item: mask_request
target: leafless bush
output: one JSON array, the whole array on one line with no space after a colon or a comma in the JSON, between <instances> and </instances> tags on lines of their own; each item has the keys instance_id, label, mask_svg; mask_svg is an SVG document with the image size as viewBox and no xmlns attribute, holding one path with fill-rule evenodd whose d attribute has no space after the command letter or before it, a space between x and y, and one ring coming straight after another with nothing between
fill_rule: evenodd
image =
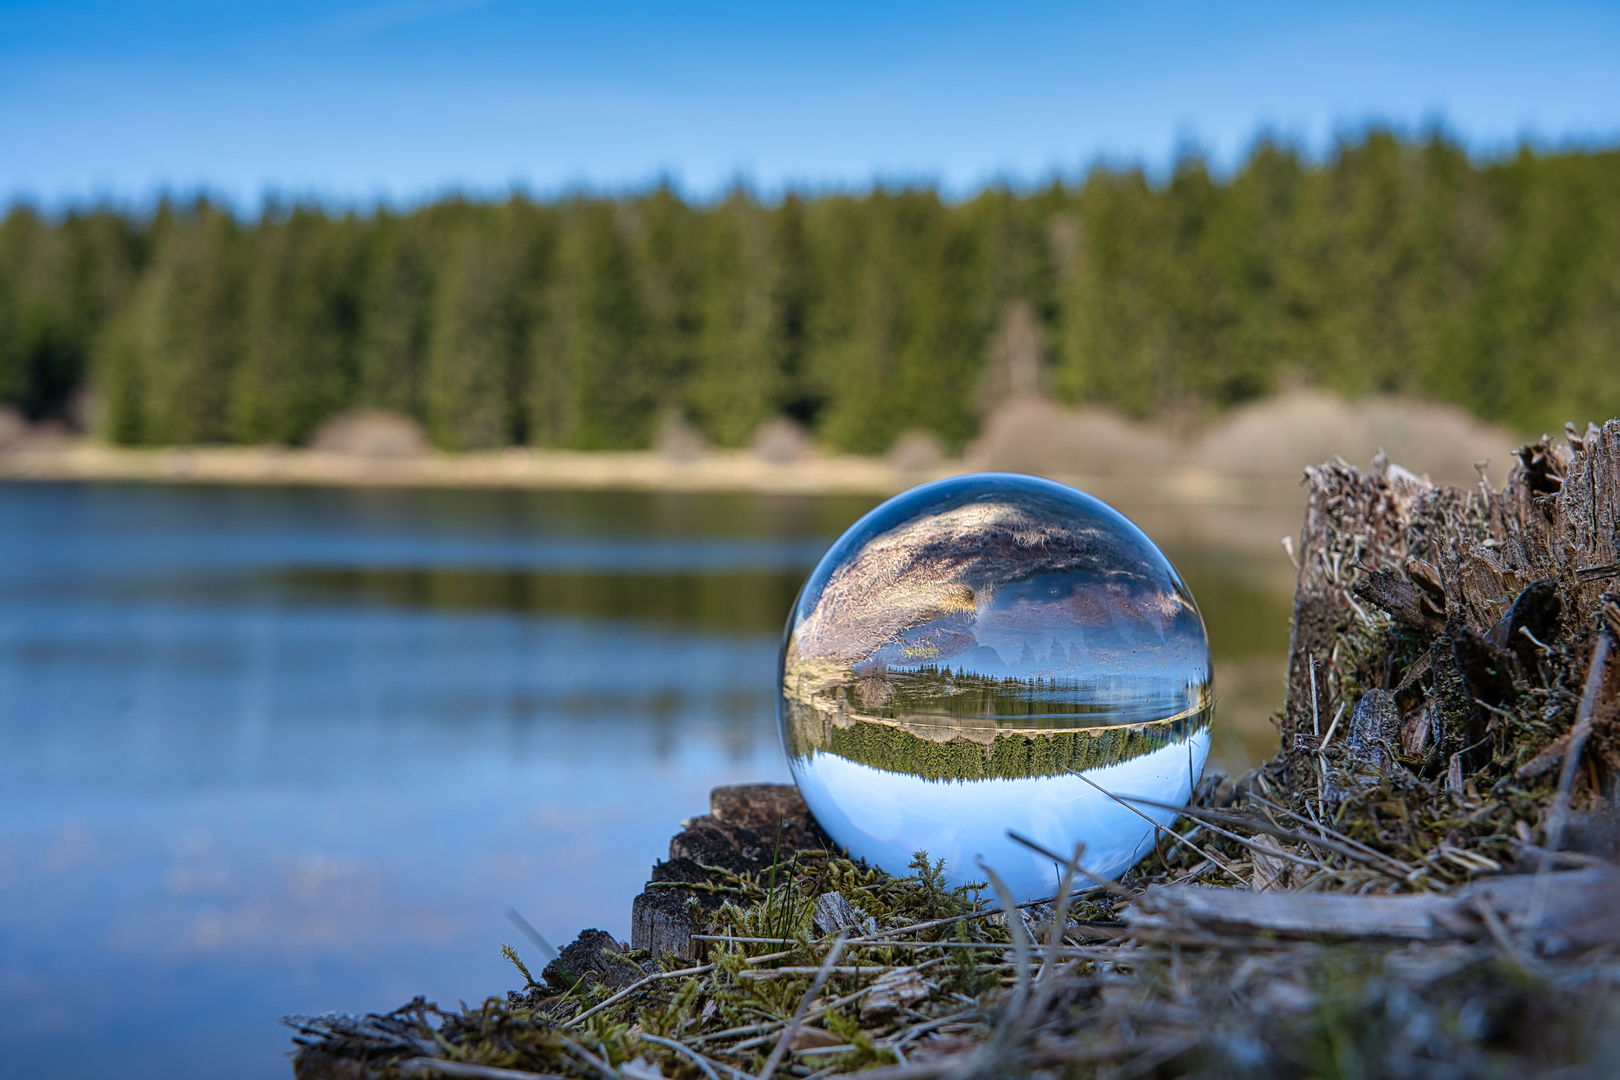
<instances>
[{"instance_id":1,"label":"leafless bush","mask_svg":"<svg viewBox=\"0 0 1620 1080\"><path fill-rule=\"evenodd\" d=\"M373 458L410 457L424 453L429 445L421 428L415 421L403 416L378 410L365 410L341 414L323 423L309 440L310 449L321 452Z\"/></svg>"}]
</instances>

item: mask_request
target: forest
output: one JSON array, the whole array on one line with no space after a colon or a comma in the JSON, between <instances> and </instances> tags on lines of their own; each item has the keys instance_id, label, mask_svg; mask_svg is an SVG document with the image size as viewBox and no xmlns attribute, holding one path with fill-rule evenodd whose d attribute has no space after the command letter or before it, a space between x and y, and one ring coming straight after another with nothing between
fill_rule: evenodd
<instances>
[{"instance_id":1,"label":"forest","mask_svg":"<svg viewBox=\"0 0 1620 1080\"><path fill-rule=\"evenodd\" d=\"M1482 160L1440 133L1416 138L1372 129L1315 158L1284 142L1262 140L1225 176L1187 152L1162 176L1109 165L1034 189L995 185L961 200L921 187L792 194L764 201L743 188L697 203L662 185L624 196L439 200L405 212L269 203L251 220L208 198L163 201L142 212L99 206L48 214L13 204L0 225L0 403L34 420L68 419L117 444L300 444L328 416L362 407L409 414L447 451L522 445L582 449L645 448L672 416L686 419L718 446L744 446L761 422L786 414L831 449L876 454L918 428L960 448L1002 397L1027 391L1149 419L1172 409L1210 416L1292 385L1443 400L1526 433L1620 414L1620 151L1533 150Z\"/></svg>"}]
</instances>

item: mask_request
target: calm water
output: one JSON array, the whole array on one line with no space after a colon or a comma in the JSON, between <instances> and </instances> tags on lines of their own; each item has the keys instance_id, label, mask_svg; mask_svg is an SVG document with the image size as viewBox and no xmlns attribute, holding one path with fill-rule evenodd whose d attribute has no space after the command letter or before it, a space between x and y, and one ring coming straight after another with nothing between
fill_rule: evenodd
<instances>
[{"instance_id":1,"label":"calm water","mask_svg":"<svg viewBox=\"0 0 1620 1080\"><path fill-rule=\"evenodd\" d=\"M513 984L498 946L511 942L536 959L502 914L513 905L557 945L589 925L627 936L629 904L681 818L702 811L715 783L788 779L773 721L775 653L784 616L808 567L873 500L591 493L441 492L0 484L0 1055L18 1075L288 1076L283 1012L390 1009L420 992L445 1004L479 1000ZM1208 620L1218 671L1268 671L1286 645L1287 600L1273 558L1168 546ZM1218 717L1214 755L1236 769L1264 751L1265 736L1223 738ZM1264 689L1230 699L1238 710L1276 707Z\"/></svg>"}]
</instances>

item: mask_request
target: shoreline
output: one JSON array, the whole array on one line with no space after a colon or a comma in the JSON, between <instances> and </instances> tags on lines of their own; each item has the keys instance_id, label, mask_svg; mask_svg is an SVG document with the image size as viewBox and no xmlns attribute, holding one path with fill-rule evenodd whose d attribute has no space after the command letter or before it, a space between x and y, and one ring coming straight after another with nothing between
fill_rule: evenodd
<instances>
[{"instance_id":1,"label":"shoreline","mask_svg":"<svg viewBox=\"0 0 1620 1080\"><path fill-rule=\"evenodd\" d=\"M135 449L82 441L0 449L0 481L136 482L140 483L560 491L623 491L661 493L888 497L925 482L980 471L955 458L926 469L906 469L880 458L810 454L791 462L770 461L745 451L710 451L686 461L652 452L585 452L510 448L501 451L458 454L431 453L410 457L371 457L289 448L208 446ZM1306 496L1298 478L1224 475L1198 467L1183 465L1121 473L1078 474L1055 470L1040 474L1090 493L1122 511L1157 540L1274 550L1283 535L1297 536Z\"/></svg>"},{"instance_id":2,"label":"shoreline","mask_svg":"<svg viewBox=\"0 0 1620 1080\"><path fill-rule=\"evenodd\" d=\"M812 453L793 461L770 461L745 451L711 451L684 461L652 451L563 451L514 447L492 452L434 453L408 457L369 457L296 448L219 446L130 448L87 442L0 448L0 479L41 480L127 480L157 482L387 486L661 490L826 494L893 494L920 483L980 471L956 458L928 468L903 468L880 458ZM1083 474L1054 470L1040 474L1093 492L1130 491L1132 502L1199 503L1238 505L1304 504L1299 480L1222 474L1192 465L1148 472Z\"/></svg>"}]
</instances>

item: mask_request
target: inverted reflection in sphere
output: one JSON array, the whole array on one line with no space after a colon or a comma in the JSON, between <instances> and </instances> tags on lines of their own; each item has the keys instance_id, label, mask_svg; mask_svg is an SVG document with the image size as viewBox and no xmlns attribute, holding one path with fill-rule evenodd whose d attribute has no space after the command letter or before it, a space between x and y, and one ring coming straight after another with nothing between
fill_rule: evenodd
<instances>
[{"instance_id":1,"label":"inverted reflection in sphere","mask_svg":"<svg viewBox=\"0 0 1620 1080\"><path fill-rule=\"evenodd\" d=\"M925 485L885 502L849 529L812 571L789 619L782 655L781 728L792 771L811 811L835 842L891 873L904 874L916 850L944 860L951 884L983 879L974 858L981 855L1023 900L1050 895L1058 882L1055 864L1008 838L1011 829L1065 855L1083 841L1085 868L1106 877L1118 876L1153 845L1154 821L1168 825L1175 815L1143 804L1132 810L1104 792L1181 805L1189 798L1208 753L1213 693L1207 637L1194 600L1167 559L1135 525L1100 501L1064 485L1023 475L980 474Z\"/></svg>"}]
</instances>

